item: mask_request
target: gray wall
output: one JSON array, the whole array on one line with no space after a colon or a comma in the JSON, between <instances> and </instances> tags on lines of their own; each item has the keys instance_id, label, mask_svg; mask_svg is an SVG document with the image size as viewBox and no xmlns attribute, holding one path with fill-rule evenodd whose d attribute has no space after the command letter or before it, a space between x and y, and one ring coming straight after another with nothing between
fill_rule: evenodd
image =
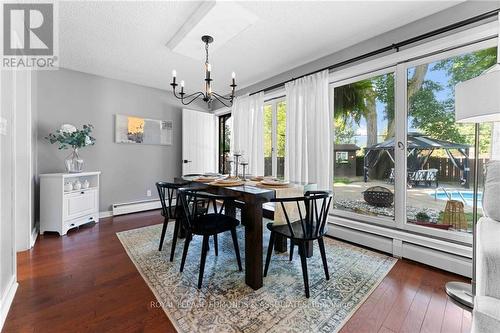
<instances>
[{"instance_id":1,"label":"gray wall","mask_svg":"<svg viewBox=\"0 0 500 333\"><path fill-rule=\"evenodd\" d=\"M309 73L355 57L393 44L437 29L484 13L495 9L500 8L500 1L468 1L424 18L352 46L327 56L323 57L287 71L237 91L235 95L241 95L254 92ZM219 103L213 109L223 107ZM433 38L434 39L448 35L444 34ZM493 21L497 18L492 18L487 21ZM448 34L454 33L460 30L456 30ZM474 26L470 24L467 28Z\"/></svg>"},{"instance_id":2,"label":"gray wall","mask_svg":"<svg viewBox=\"0 0 500 333\"><path fill-rule=\"evenodd\" d=\"M95 128L93 135L96 139L95 146L83 148L80 152L86 163L85 171L101 170L100 211L108 211L113 203L117 203L148 199L145 193L148 189L152 191L153 197L157 197L155 182L159 180L168 180L181 174L181 104L169 92L69 70L62 69L55 71L39 71L37 78L37 97L38 143L37 147L38 173L64 172L64 159L71 151L59 151L56 145L51 145L43 138L50 132L60 127L64 123L69 123L79 127L90 122ZM121 144L114 143L114 117L116 113L155 119L174 120L173 146ZM194 108L203 110L198 105Z\"/></svg>"}]
</instances>

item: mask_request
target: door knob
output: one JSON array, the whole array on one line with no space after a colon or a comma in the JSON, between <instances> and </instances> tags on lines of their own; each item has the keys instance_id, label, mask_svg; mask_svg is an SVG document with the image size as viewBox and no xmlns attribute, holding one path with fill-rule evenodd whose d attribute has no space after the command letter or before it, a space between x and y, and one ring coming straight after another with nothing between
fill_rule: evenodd
<instances>
[{"instance_id":1,"label":"door knob","mask_svg":"<svg viewBox=\"0 0 500 333\"><path fill-rule=\"evenodd\" d=\"M404 150L404 143L400 141L398 143L398 147L400 150Z\"/></svg>"},{"instance_id":2,"label":"door knob","mask_svg":"<svg viewBox=\"0 0 500 333\"><path fill-rule=\"evenodd\" d=\"M193 161L188 160L184 159L186 160L183 160L183 163L189 163Z\"/></svg>"}]
</instances>

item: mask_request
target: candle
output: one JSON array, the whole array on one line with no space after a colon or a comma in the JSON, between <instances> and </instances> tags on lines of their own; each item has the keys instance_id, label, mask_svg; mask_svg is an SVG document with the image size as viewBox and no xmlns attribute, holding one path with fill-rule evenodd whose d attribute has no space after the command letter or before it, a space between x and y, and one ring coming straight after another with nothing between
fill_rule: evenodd
<instances>
[{"instance_id":1,"label":"candle","mask_svg":"<svg viewBox=\"0 0 500 333\"><path fill-rule=\"evenodd\" d=\"M173 70L172 73L173 82L175 85L176 79L176 70Z\"/></svg>"},{"instance_id":2,"label":"candle","mask_svg":"<svg viewBox=\"0 0 500 333\"><path fill-rule=\"evenodd\" d=\"M185 93L184 92L184 82L185 81L181 80L181 94Z\"/></svg>"}]
</instances>

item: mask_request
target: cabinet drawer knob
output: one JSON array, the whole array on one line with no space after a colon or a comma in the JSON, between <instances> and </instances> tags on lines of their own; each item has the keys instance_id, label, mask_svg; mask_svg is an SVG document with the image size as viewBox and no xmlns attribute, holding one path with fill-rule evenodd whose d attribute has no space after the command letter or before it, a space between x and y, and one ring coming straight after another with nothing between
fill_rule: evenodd
<instances>
[{"instance_id":1,"label":"cabinet drawer knob","mask_svg":"<svg viewBox=\"0 0 500 333\"><path fill-rule=\"evenodd\" d=\"M84 194L86 192L82 191L81 190L80 194Z\"/></svg>"}]
</instances>

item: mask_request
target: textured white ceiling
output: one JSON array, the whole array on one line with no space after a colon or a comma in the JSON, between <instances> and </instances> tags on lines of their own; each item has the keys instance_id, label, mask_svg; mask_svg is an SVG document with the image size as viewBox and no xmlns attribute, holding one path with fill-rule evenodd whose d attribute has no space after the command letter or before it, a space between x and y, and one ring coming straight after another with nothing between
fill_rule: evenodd
<instances>
[{"instance_id":1,"label":"textured white ceiling","mask_svg":"<svg viewBox=\"0 0 500 333\"><path fill-rule=\"evenodd\" d=\"M239 4L258 17L257 22L210 54L213 71L214 89L221 93L228 93L231 72L236 71L239 89L316 59L457 4L457 1L408 1L386 2L371 1L349 2L305 2L239 2ZM199 6L200 2L117 2L64 1L59 3L60 62L62 67L148 86L170 90L171 71L176 68L179 80L185 80L187 92L203 89L203 62L171 52L165 45ZM201 56L205 50L200 41L199 50Z\"/></svg>"}]
</instances>

